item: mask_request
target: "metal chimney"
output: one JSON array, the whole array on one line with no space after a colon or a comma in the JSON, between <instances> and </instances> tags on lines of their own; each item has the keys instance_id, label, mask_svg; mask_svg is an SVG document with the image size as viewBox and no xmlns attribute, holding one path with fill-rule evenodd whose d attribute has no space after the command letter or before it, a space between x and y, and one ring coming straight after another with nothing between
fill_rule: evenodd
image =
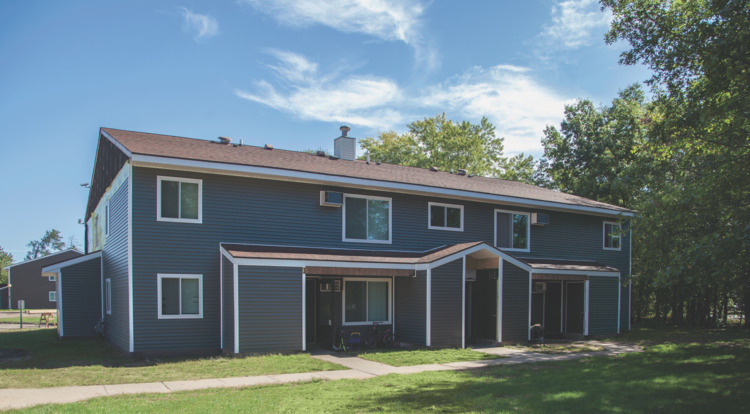
<instances>
[{"instance_id":1,"label":"metal chimney","mask_svg":"<svg viewBox=\"0 0 750 414\"><path fill-rule=\"evenodd\" d=\"M356 138L348 137L348 133L350 130L349 126L340 126L340 130L342 135L334 140L334 155L339 158L345 160L349 160L353 161L356 156Z\"/></svg>"}]
</instances>

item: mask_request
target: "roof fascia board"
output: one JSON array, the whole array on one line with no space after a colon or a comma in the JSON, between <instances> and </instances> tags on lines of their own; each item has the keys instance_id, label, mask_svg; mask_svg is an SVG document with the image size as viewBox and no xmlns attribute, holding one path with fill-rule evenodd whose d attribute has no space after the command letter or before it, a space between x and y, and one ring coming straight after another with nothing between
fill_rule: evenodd
<instances>
[{"instance_id":1,"label":"roof fascia board","mask_svg":"<svg viewBox=\"0 0 750 414\"><path fill-rule=\"evenodd\" d=\"M542 269L532 269L532 274L557 274L576 275L597 276L616 277L620 277L620 272L594 271L568 270Z\"/></svg>"},{"instance_id":2,"label":"roof fascia board","mask_svg":"<svg viewBox=\"0 0 750 414\"><path fill-rule=\"evenodd\" d=\"M65 250L57 252L51 253L51 254L36 258L37 259L32 259L17 263L4 267L6 270L14 267L30 263L36 261L49 258L60 254L68 252L73 251L83 254L75 248L70 248Z\"/></svg>"},{"instance_id":3,"label":"roof fascia board","mask_svg":"<svg viewBox=\"0 0 750 414\"><path fill-rule=\"evenodd\" d=\"M234 263L240 266L258 266L281 267L297 267L301 268L307 266L329 267L352 268L381 268L415 270L416 264L397 264L382 262L355 262L315 260L274 259L263 259L235 258Z\"/></svg>"},{"instance_id":4,"label":"roof fascia board","mask_svg":"<svg viewBox=\"0 0 750 414\"><path fill-rule=\"evenodd\" d=\"M105 131L103 129L99 129L102 136L106 138L125 154L128 158L133 158L133 153L120 143L120 142Z\"/></svg>"},{"instance_id":5,"label":"roof fascia board","mask_svg":"<svg viewBox=\"0 0 750 414\"><path fill-rule=\"evenodd\" d=\"M101 251L97 251L97 252L71 259L42 268L42 272L53 272L65 267L68 267L80 263L94 259L101 258L102 254Z\"/></svg>"},{"instance_id":6,"label":"roof fascia board","mask_svg":"<svg viewBox=\"0 0 750 414\"><path fill-rule=\"evenodd\" d=\"M485 243L484 243L455 253L430 263L428 265L432 268L438 267L481 250L489 250L494 254L522 269L529 272L531 268L529 265L518 260L506 253Z\"/></svg>"},{"instance_id":7,"label":"roof fascia board","mask_svg":"<svg viewBox=\"0 0 750 414\"><path fill-rule=\"evenodd\" d=\"M425 186L416 184L410 184L325 174L295 171L268 167L261 167L193 160L179 159L147 155L136 154L131 157L134 166L168 169L173 169L220 174L247 176L259 178L310 183L319 183L350 187L392 191L412 194L417 193L485 202L495 202L526 207L541 207L553 210L584 212L609 217L633 217L634 213L594 207L578 206L546 201L526 199L468 191Z\"/></svg>"}]
</instances>

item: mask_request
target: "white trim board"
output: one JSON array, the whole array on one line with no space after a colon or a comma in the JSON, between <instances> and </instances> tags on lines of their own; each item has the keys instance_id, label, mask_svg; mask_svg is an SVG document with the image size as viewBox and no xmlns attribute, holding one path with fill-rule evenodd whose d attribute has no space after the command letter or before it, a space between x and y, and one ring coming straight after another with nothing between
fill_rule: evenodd
<instances>
[{"instance_id":1,"label":"white trim board","mask_svg":"<svg viewBox=\"0 0 750 414\"><path fill-rule=\"evenodd\" d=\"M376 189L413 194L418 194L497 203L554 210L582 212L609 217L635 217L634 213L594 207L571 205L563 203L528 199L517 197L497 195L469 191L393 182L370 179L330 175L319 173L305 172L265 167L249 166L206 161L181 159L148 155L134 154L131 158L135 166L164 169L192 171L223 175L236 175L275 180L323 184L368 189Z\"/></svg>"}]
</instances>

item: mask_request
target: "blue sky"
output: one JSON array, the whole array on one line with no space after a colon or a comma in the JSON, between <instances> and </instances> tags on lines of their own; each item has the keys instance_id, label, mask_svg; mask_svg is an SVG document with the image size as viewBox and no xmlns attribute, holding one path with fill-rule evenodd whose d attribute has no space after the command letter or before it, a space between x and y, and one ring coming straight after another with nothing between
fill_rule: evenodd
<instances>
[{"instance_id":1,"label":"blue sky","mask_svg":"<svg viewBox=\"0 0 750 414\"><path fill-rule=\"evenodd\" d=\"M351 125L351 136L362 138L392 129L402 133L409 122L443 112L451 119L477 121L486 115L505 139L506 155L520 152L540 156L543 126L560 123L565 105L583 97L601 104L609 103L619 90L650 76L644 67L624 67L617 63L623 45L606 46L602 40L610 19L594 0L476 1L287 0L143 1L41 1L3 0L0 6L0 245L19 260L25 255L27 241L40 238L46 229L57 228L83 246L83 227L77 223L84 215L88 191L78 185L90 181L99 126L208 139L225 135L252 145L272 144L279 149L331 149L340 124Z\"/></svg>"}]
</instances>

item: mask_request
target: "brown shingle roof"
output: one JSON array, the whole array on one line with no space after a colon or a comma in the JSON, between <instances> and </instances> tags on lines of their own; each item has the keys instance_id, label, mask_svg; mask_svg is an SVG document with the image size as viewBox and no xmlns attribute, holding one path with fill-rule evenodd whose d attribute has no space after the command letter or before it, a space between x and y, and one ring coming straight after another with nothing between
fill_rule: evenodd
<instances>
[{"instance_id":1,"label":"brown shingle roof","mask_svg":"<svg viewBox=\"0 0 750 414\"><path fill-rule=\"evenodd\" d=\"M539 187L518 182L476 176L472 177L438 171L434 172L426 169L389 164L377 165L375 162L336 160L301 152L275 149L271 150L249 145L240 146L221 144L215 141L179 137L106 128L101 129L109 135L133 154L261 167L356 178L455 190L459 190L531 200L543 201L581 207L587 207L611 210L615 212L633 212L625 208Z\"/></svg>"},{"instance_id":2,"label":"brown shingle roof","mask_svg":"<svg viewBox=\"0 0 750 414\"><path fill-rule=\"evenodd\" d=\"M412 265L430 263L443 258L478 245L484 242L471 242L441 247L423 252L385 251L346 249L336 249L305 247L234 244L222 244L223 248L234 258L287 260L306 260L340 262L375 263L384 264L399 264Z\"/></svg>"},{"instance_id":3,"label":"brown shingle roof","mask_svg":"<svg viewBox=\"0 0 750 414\"><path fill-rule=\"evenodd\" d=\"M532 270L563 270L570 271L593 272L619 272L618 268L611 267L597 262L545 259L519 258L517 259L531 266Z\"/></svg>"}]
</instances>

